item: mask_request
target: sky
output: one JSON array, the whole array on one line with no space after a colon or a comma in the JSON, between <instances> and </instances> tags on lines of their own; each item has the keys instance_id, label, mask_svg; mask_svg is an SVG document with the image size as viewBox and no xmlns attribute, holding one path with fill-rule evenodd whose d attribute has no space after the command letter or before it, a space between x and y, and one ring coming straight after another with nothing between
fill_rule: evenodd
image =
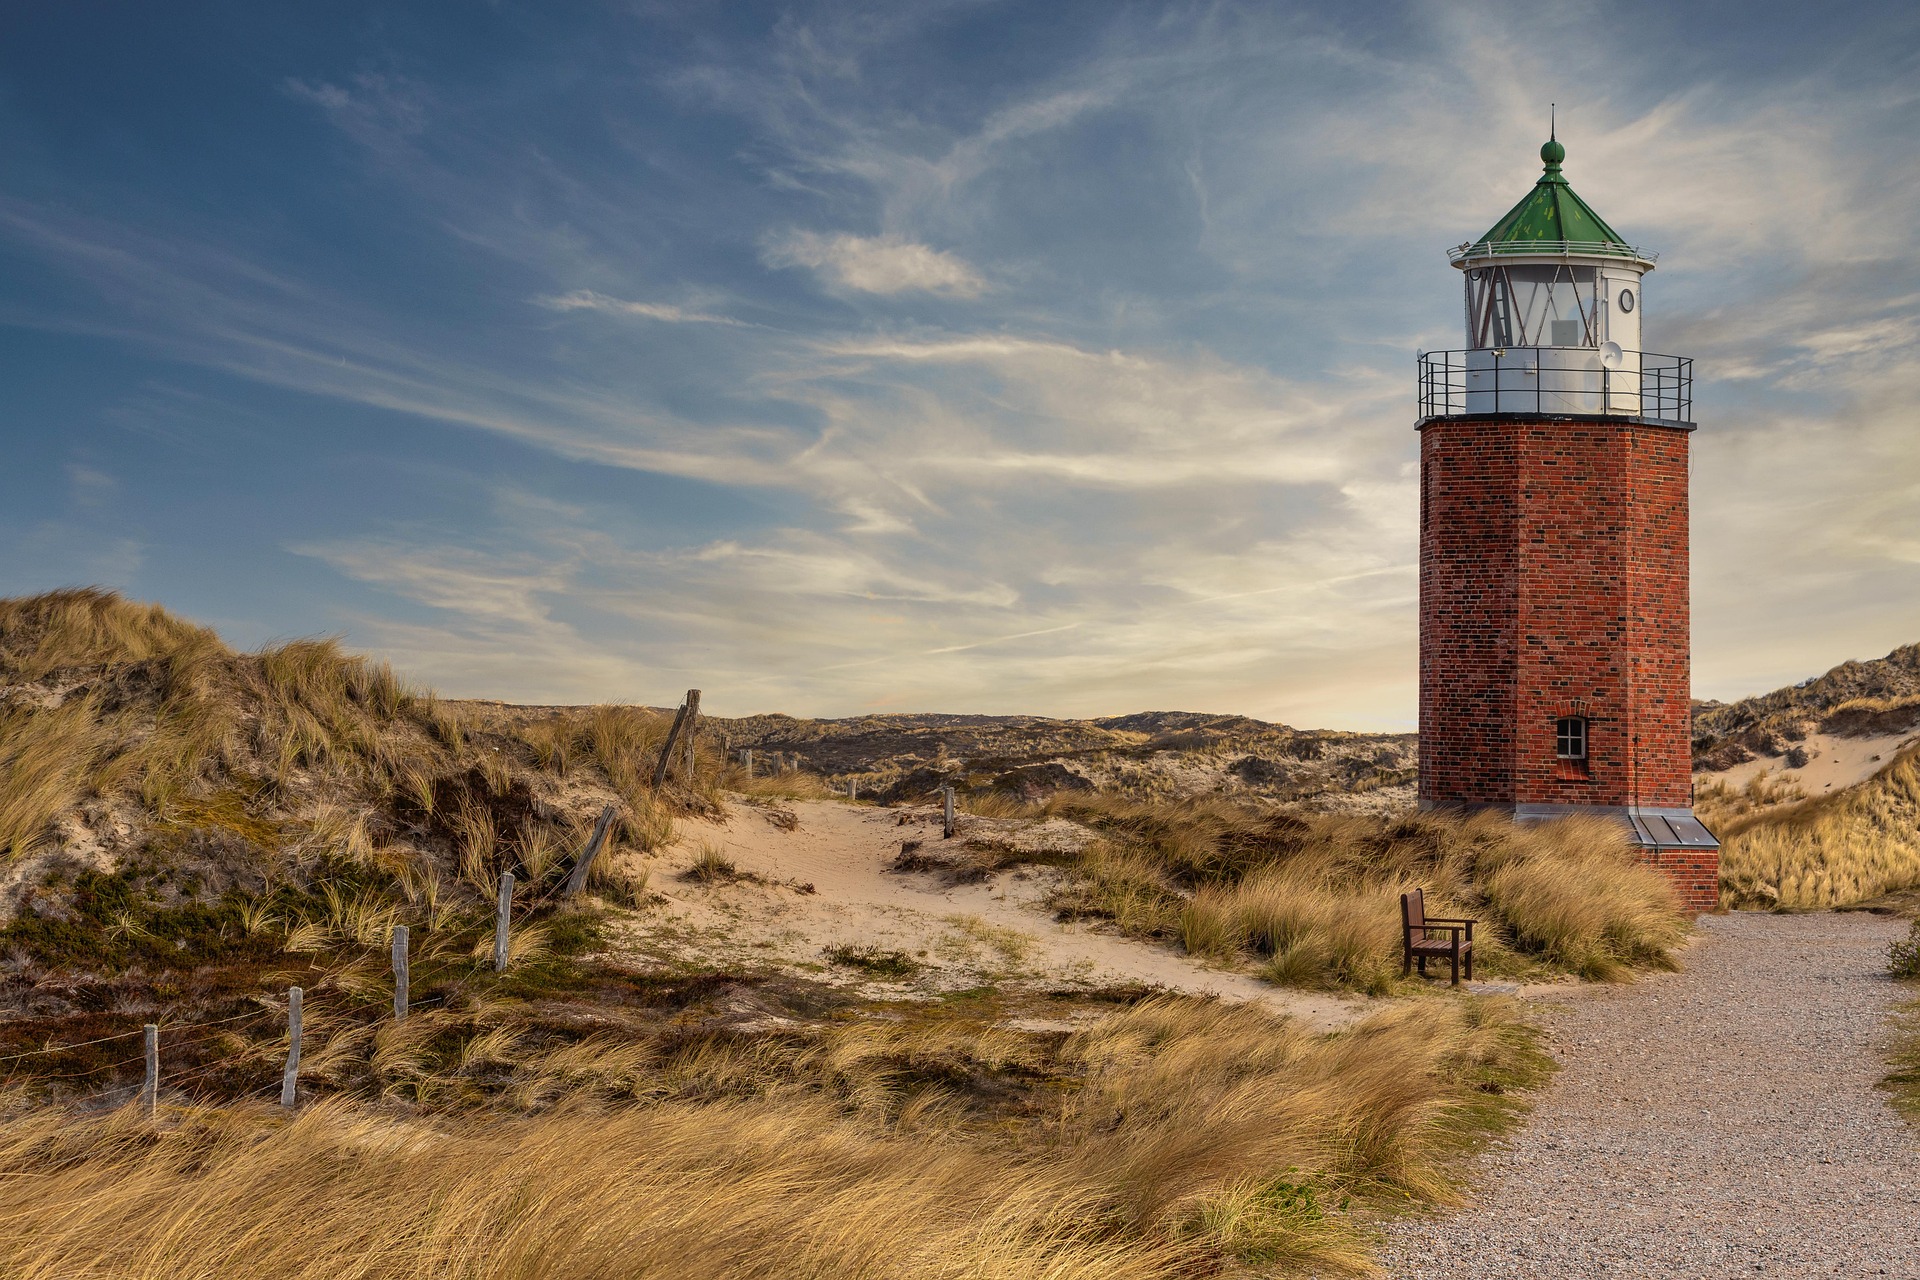
<instances>
[{"instance_id":1,"label":"sky","mask_svg":"<svg viewBox=\"0 0 1920 1280\"><path fill-rule=\"evenodd\" d=\"M1552 103L1573 187L1628 239L1661 254L1643 292L1647 349L1695 358L1693 641L1696 694L1731 699L1920 638L1920 7L1888 4L1036 3L98 3L0 6L0 595L98 583L211 624L236 646L331 633L450 696L671 705L691 686L716 714L1236 712L1316 728L1411 729L1417 708L1415 353L1463 345L1460 282L1443 251L1486 230L1535 179Z\"/></svg>"}]
</instances>

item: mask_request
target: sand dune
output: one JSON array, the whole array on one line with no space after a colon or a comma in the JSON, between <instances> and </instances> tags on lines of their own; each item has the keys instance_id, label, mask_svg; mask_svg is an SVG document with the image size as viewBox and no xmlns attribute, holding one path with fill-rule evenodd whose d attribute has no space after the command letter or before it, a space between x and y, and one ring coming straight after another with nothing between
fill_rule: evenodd
<instances>
[{"instance_id":1,"label":"sand dune","mask_svg":"<svg viewBox=\"0 0 1920 1280\"><path fill-rule=\"evenodd\" d=\"M1721 771L1702 771L1695 774L1696 786L1718 782L1738 791L1759 775L1770 774L1773 782L1798 786L1807 798L1842 790L1870 778L1894 759L1900 749L1920 739L1920 731L1910 730L1898 733L1861 737L1811 733L1799 745L1809 754L1808 764L1798 769L1788 768L1784 757L1760 757Z\"/></svg>"}]
</instances>

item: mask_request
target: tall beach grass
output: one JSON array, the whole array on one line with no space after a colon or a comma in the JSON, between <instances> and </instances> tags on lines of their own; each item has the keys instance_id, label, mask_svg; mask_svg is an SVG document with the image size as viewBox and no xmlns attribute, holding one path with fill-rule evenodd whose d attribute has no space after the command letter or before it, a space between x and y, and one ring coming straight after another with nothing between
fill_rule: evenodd
<instances>
[{"instance_id":1,"label":"tall beach grass","mask_svg":"<svg viewBox=\"0 0 1920 1280\"><path fill-rule=\"evenodd\" d=\"M1527 1033L1497 1004L1399 1008L1334 1037L1313 1036L1255 1009L1169 997L1141 1002L1066 1037L946 1025L840 1027L768 1054L717 1040L696 1065L685 1047L626 1050L605 1042L573 1056L569 1088L537 1114L404 1114L330 1101L290 1117L255 1107L165 1109L156 1128L132 1110L87 1118L41 1110L0 1122L0 1273L29 1280L93 1276L488 1277L965 1277L1063 1280L1285 1272L1358 1273L1369 1267L1369 1216L1394 1207L1455 1202L1460 1149L1514 1118L1514 1089L1539 1081L1546 1066ZM938 1060L1050 1082L1019 1108L994 1107Z\"/></svg>"},{"instance_id":2,"label":"tall beach grass","mask_svg":"<svg viewBox=\"0 0 1920 1280\"><path fill-rule=\"evenodd\" d=\"M1192 953L1223 959L1253 957L1271 979L1294 984L1332 983L1383 991L1398 966L1400 893L1422 887L1433 915L1470 915L1482 921L1475 954L1498 965L1541 963L1592 978L1620 979L1639 969L1667 967L1687 927L1666 881L1640 861L1619 824L1602 819L1572 819L1523 827L1500 815L1414 815L1393 819L1307 814L1213 799L1159 804L1077 794L1055 798L1049 810L1086 822L1108 837L1080 858L1078 880L1059 899L1067 913L1107 917L1128 931L1176 940Z\"/></svg>"},{"instance_id":3,"label":"tall beach grass","mask_svg":"<svg viewBox=\"0 0 1920 1280\"><path fill-rule=\"evenodd\" d=\"M1843 792L1732 821L1722 832L1722 896L1727 905L1744 908L1811 910L1851 904L1920 885L1920 746L1902 753L1873 777Z\"/></svg>"}]
</instances>

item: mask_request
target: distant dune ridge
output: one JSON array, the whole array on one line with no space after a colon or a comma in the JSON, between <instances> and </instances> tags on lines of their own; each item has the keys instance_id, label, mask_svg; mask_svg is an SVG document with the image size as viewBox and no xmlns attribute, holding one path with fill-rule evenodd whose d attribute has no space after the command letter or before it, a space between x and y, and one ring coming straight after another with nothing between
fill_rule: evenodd
<instances>
[{"instance_id":1,"label":"distant dune ridge","mask_svg":"<svg viewBox=\"0 0 1920 1280\"><path fill-rule=\"evenodd\" d=\"M995 790L1034 800L1061 789L1096 789L1145 799L1217 794L1240 795L1346 811L1388 812L1412 806L1417 752L1416 735L1303 730L1237 715L1187 712L1144 712L1089 720L1054 719L1032 716L877 715L823 721L764 715L711 722L735 747L789 754L840 785L849 779L887 800L917 799L949 782L964 791Z\"/></svg>"},{"instance_id":2,"label":"distant dune ridge","mask_svg":"<svg viewBox=\"0 0 1920 1280\"><path fill-rule=\"evenodd\" d=\"M1728 703L1705 701L1694 703L1694 754L1697 769L1723 770L1759 755L1782 756L1809 734L1820 732L1857 735L1903 731L1920 723L1920 643L1897 648L1881 659L1843 662L1823 675L1795 685Z\"/></svg>"}]
</instances>

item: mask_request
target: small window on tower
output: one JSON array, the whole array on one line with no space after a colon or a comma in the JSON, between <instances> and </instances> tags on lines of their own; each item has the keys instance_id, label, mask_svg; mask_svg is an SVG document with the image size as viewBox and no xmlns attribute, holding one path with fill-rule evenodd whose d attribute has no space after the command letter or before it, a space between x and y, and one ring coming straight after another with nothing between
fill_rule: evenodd
<instances>
[{"instance_id":1,"label":"small window on tower","mask_svg":"<svg viewBox=\"0 0 1920 1280\"><path fill-rule=\"evenodd\" d=\"M1588 720L1583 717L1561 717L1556 722L1556 755L1562 761L1585 762L1588 757Z\"/></svg>"}]
</instances>

